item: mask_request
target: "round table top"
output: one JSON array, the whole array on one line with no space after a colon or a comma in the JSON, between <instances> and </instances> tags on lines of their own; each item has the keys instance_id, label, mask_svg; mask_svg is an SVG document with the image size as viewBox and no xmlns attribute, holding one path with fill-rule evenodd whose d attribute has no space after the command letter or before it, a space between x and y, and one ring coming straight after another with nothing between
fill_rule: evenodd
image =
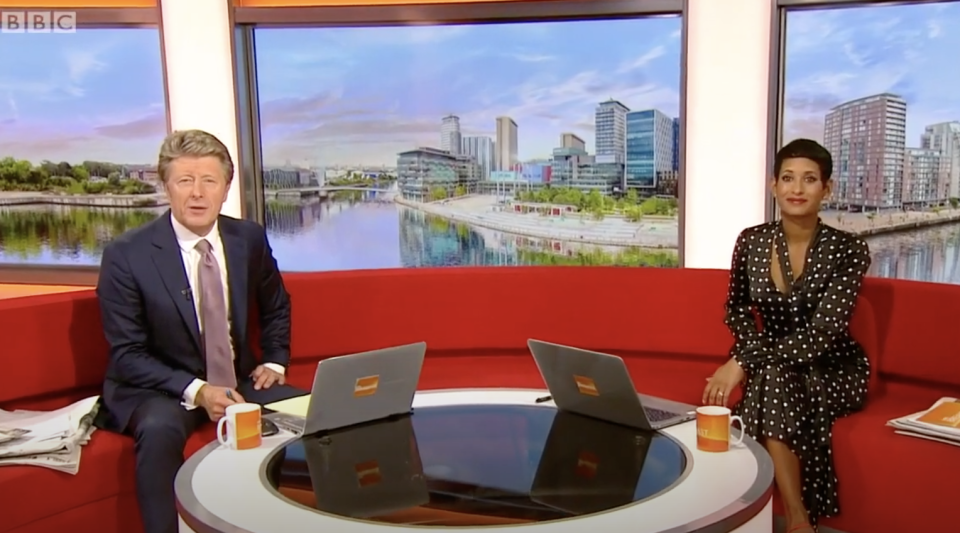
<instances>
[{"instance_id":1,"label":"round table top","mask_svg":"<svg viewBox=\"0 0 960 533\"><path fill-rule=\"evenodd\" d=\"M686 474L688 463L685 448L674 439L660 433L635 429L539 405L457 405L420 408L410 415L288 441L270 456L266 468L268 483L291 502L322 512L352 519L367 519L375 522L436 527L507 525L550 521L598 513L650 498L671 488Z\"/></svg>"},{"instance_id":2,"label":"round table top","mask_svg":"<svg viewBox=\"0 0 960 533\"><path fill-rule=\"evenodd\" d=\"M286 434L265 438L261 448L243 451L224 450L216 441L190 457L178 474L176 484L178 506L185 523L199 533L296 533L336 527L338 533L367 532L389 528L457 528L496 527L550 528L550 533L578 533L585 527L636 533L729 532L752 518L771 500L774 470L768 454L753 440L745 437L744 445L719 454L697 451L695 422L687 422L653 434L557 411L551 403L534 403L545 391L508 389L421 391L414 398L415 414L302 439Z\"/></svg>"}]
</instances>

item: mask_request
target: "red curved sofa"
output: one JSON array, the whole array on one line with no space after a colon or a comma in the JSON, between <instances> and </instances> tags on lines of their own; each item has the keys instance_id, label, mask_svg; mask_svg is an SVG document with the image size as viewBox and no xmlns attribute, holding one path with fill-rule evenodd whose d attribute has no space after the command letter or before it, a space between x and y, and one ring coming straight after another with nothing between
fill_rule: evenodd
<instances>
[{"instance_id":1,"label":"red curved sofa","mask_svg":"<svg viewBox=\"0 0 960 533\"><path fill-rule=\"evenodd\" d=\"M524 343L532 337L623 355L639 391L691 403L698 402L705 380L724 359L733 340L722 322L728 272L715 270L554 267L501 267L357 271L284 275L293 305L292 364L289 373L292 383L308 389L317 360L326 357L422 340L429 345L420 385L424 389L455 387L543 387L542 382ZM852 325L853 334L864 344L876 369L866 410L836 423L834 441L843 514L824 523L843 532L935 531L955 522L952 513L959 491L944 467L960 461L960 448L897 435L884 425L888 419L925 408L940 396L960 394L960 364L955 337L960 307L960 287L869 278L865 284ZM95 293L91 291L0 300L1 362L7 373L0 391L0 408L52 409L98 392L107 361ZM0 531L22 533L73 532L126 533L141 531L134 492L132 440L100 431L83 450L80 474L71 476L36 467L0 467ZM211 427L191 438L188 454L213 439Z\"/></svg>"}]
</instances>

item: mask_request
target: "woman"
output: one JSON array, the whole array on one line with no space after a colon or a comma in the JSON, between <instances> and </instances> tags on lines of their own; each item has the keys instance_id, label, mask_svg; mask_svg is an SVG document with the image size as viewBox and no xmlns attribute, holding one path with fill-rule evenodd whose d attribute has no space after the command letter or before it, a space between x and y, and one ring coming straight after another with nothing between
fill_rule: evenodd
<instances>
[{"instance_id":1,"label":"woman","mask_svg":"<svg viewBox=\"0 0 960 533\"><path fill-rule=\"evenodd\" d=\"M776 482L786 514L788 532L812 533L819 517L836 515L839 509L831 449L831 429L835 420L860 409L865 400L870 369L863 349L849 336L848 325L870 258L867 244L856 236L823 224L818 215L823 200L830 194L833 165L830 153L817 142L798 138L777 152L771 188L780 208L781 220L747 229L740 234L733 255L725 322L736 337L730 360L711 377L702 397L705 404L726 405L733 387L743 384L743 398L735 409L745 422L745 431L762 442L774 461ZM761 317L762 329L757 326L754 311Z\"/></svg>"}]
</instances>

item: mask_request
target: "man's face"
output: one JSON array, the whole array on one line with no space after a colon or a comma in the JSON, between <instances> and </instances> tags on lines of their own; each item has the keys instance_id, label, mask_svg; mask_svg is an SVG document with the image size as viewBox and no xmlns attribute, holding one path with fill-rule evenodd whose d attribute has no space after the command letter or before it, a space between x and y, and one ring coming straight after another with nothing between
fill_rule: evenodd
<instances>
[{"instance_id":1,"label":"man's face","mask_svg":"<svg viewBox=\"0 0 960 533\"><path fill-rule=\"evenodd\" d=\"M212 228L228 195L230 183L224 173L223 166L217 158L212 156L202 157L183 157L170 162L165 187L168 196L173 217L184 226L200 236L205 236Z\"/></svg>"}]
</instances>

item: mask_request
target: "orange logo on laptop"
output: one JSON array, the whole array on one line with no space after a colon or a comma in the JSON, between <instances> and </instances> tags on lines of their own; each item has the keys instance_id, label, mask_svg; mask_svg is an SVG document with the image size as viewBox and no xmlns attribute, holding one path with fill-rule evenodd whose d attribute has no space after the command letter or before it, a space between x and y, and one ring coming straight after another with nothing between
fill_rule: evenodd
<instances>
[{"instance_id":1,"label":"orange logo on laptop","mask_svg":"<svg viewBox=\"0 0 960 533\"><path fill-rule=\"evenodd\" d=\"M599 396L599 392L593 379L584 376L574 375L574 379L578 389L581 394L592 396Z\"/></svg>"},{"instance_id":2,"label":"orange logo on laptop","mask_svg":"<svg viewBox=\"0 0 960 533\"><path fill-rule=\"evenodd\" d=\"M379 378L378 374L373 376L363 377L356 380L353 396L358 397L370 396L374 395L377 391L379 383Z\"/></svg>"},{"instance_id":3,"label":"orange logo on laptop","mask_svg":"<svg viewBox=\"0 0 960 533\"><path fill-rule=\"evenodd\" d=\"M359 463L354 466L359 486L362 488L372 486L377 484L381 481L382 477L377 460L364 461L366 462Z\"/></svg>"},{"instance_id":4,"label":"orange logo on laptop","mask_svg":"<svg viewBox=\"0 0 960 533\"><path fill-rule=\"evenodd\" d=\"M597 470L599 461L597 456L588 451L581 451L578 455L577 464L575 472L578 477L590 479L595 477Z\"/></svg>"}]
</instances>

